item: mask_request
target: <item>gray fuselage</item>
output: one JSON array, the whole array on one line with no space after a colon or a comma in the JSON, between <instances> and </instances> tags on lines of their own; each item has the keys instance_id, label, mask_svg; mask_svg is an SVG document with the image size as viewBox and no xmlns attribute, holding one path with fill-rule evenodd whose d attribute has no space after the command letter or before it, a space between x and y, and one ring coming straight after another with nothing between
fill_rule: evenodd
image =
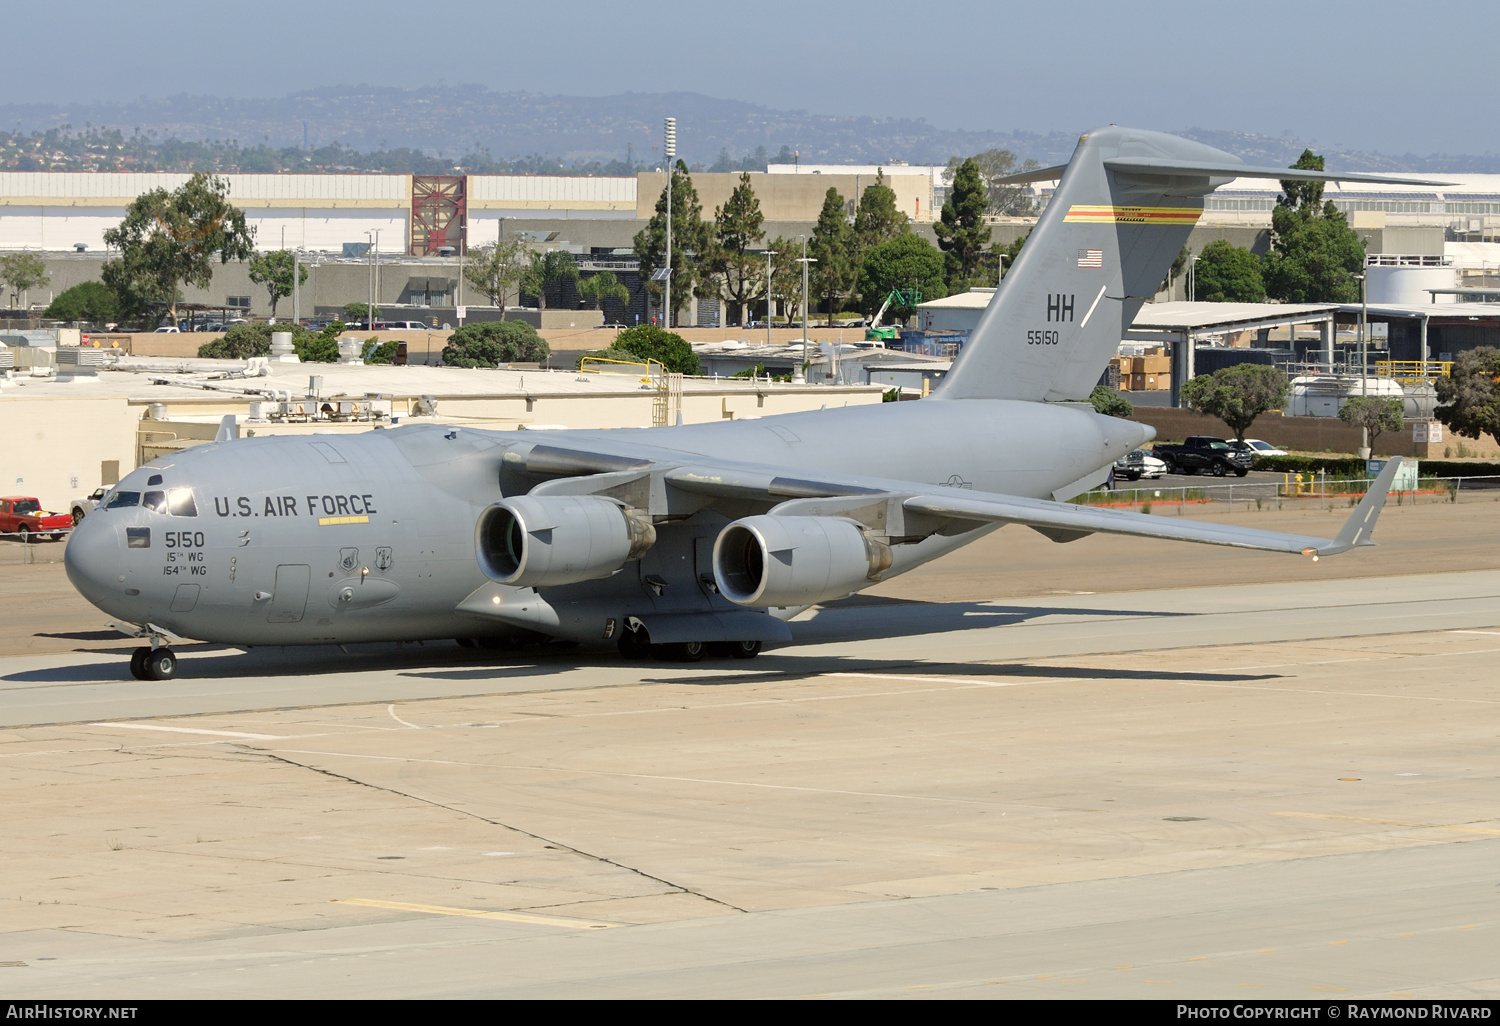
<instances>
[{"instance_id":1,"label":"gray fuselage","mask_svg":"<svg viewBox=\"0 0 1500 1026\"><path fill-rule=\"evenodd\" d=\"M893 491L936 485L1042 498L1103 468L1150 437L1150 428L1094 414L1086 408L994 399L882 404L697 426L599 431L501 432L439 426L408 426L359 434L266 437L203 445L152 462L130 473L70 537L65 559L70 580L89 601L115 618L189 638L245 646L483 637L515 630L515 625L455 607L486 586L500 599L521 598L486 578L476 554L476 522L491 503L530 490L540 479L507 475L506 458L540 445L668 467L701 465L749 480L794 477ZM781 499L741 492L658 518L656 545L607 578L541 590L561 619L544 632L579 641L598 641L607 618L734 610L704 579L714 541L725 525L739 517L764 513ZM894 563L885 576L901 573L987 533L988 527L894 546ZM142 497L133 505L119 505L121 495Z\"/></svg>"}]
</instances>

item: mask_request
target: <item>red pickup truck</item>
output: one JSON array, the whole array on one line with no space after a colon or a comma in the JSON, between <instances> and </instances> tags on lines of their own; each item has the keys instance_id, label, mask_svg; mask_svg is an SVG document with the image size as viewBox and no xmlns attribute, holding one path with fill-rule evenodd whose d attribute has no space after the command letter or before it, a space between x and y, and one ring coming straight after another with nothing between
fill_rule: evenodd
<instances>
[{"instance_id":1,"label":"red pickup truck","mask_svg":"<svg viewBox=\"0 0 1500 1026\"><path fill-rule=\"evenodd\" d=\"M72 526L72 519L69 514L48 512L41 509L39 501L33 497L0 497L0 535L19 536L20 541L27 542L32 534L50 534L54 541L61 540Z\"/></svg>"}]
</instances>

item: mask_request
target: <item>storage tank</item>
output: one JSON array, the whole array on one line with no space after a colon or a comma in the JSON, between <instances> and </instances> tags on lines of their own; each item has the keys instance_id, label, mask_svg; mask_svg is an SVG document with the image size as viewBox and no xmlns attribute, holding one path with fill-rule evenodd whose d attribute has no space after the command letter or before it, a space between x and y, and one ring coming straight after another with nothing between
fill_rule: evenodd
<instances>
[{"instance_id":1,"label":"storage tank","mask_svg":"<svg viewBox=\"0 0 1500 1026\"><path fill-rule=\"evenodd\" d=\"M1455 303L1459 297L1451 295L1432 296L1426 289L1453 289L1457 283L1457 273L1454 267L1367 266L1367 298L1370 305L1423 305Z\"/></svg>"}]
</instances>

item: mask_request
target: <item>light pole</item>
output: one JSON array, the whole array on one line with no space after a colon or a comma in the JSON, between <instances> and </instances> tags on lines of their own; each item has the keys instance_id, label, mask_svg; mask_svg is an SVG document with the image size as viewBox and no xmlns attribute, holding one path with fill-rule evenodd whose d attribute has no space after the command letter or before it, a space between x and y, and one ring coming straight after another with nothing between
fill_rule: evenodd
<instances>
[{"instance_id":1,"label":"light pole","mask_svg":"<svg viewBox=\"0 0 1500 1026\"><path fill-rule=\"evenodd\" d=\"M808 350L807 325L810 313L809 300L809 265L817 259L806 256L806 236L799 236L802 242L802 256L798 262L802 264L803 285L802 308L802 357L801 364L794 375L794 380L805 380L805 369L808 363Z\"/></svg>"},{"instance_id":2,"label":"light pole","mask_svg":"<svg viewBox=\"0 0 1500 1026\"><path fill-rule=\"evenodd\" d=\"M665 267L667 272L664 284L664 308L663 319L664 325L669 331L672 326L671 278L672 268L672 200L674 173L673 163L676 155L676 117L666 117L664 121L664 144L663 151L666 158L667 185Z\"/></svg>"},{"instance_id":3,"label":"light pole","mask_svg":"<svg viewBox=\"0 0 1500 1026\"><path fill-rule=\"evenodd\" d=\"M293 322L295 326L300 324L300 250L293 253L294 264L293 269Z\"/></svg>"},{"instance_id":4,"label":"light pole","mask_svg":"<svg viewBox=\"0 0 1500 1026\"><path fill-rule=\"evenodd\" d=\"M766 253L767 264L766 299L767 306L766 317L767 342L768 346L772 344L771 305L772 259L777 253L768 249Z\"/></svg>"},{"instance_id":5,"label":"light pole","mask_svg":"<svg viewBox=\"0 0 1500 1026\"><path fill-rule=\"evenodd\" d=\"M1367 352L1367 303L1366 272L1354 276L1360 281L1361 297L1361 313L1359 337L1360 371L1361 397L1367 396L1367 369L1368 365ZM1361 456L1368 460L1370 456L1370 443L1368 426L1362 426Z\"/></svg>"}]
</instances>

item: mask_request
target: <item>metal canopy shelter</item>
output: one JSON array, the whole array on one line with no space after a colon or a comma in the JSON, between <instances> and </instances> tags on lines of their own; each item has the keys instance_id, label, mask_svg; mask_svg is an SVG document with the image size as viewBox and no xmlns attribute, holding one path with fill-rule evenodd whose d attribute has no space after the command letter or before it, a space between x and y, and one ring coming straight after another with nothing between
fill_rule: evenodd
<instances>
[{"instance_id":1,"label":"metal canopy shelter","mask_svg":"<svg viewBox=\"0 0 1500 1026\"><path fill-rule=\"evenodd\" d=\"M1126 334L1126 341L1163 342L1171 346L1172 366L1171 406L1181 406L1180 386L1195 375L1194 357L1197 336L1311 324L1318 324L1324 363L1333 365L1334 320L1341 307L1336 304L1291 304L1175 302L1145 305Z\"/></svg>"}]
</instances>

